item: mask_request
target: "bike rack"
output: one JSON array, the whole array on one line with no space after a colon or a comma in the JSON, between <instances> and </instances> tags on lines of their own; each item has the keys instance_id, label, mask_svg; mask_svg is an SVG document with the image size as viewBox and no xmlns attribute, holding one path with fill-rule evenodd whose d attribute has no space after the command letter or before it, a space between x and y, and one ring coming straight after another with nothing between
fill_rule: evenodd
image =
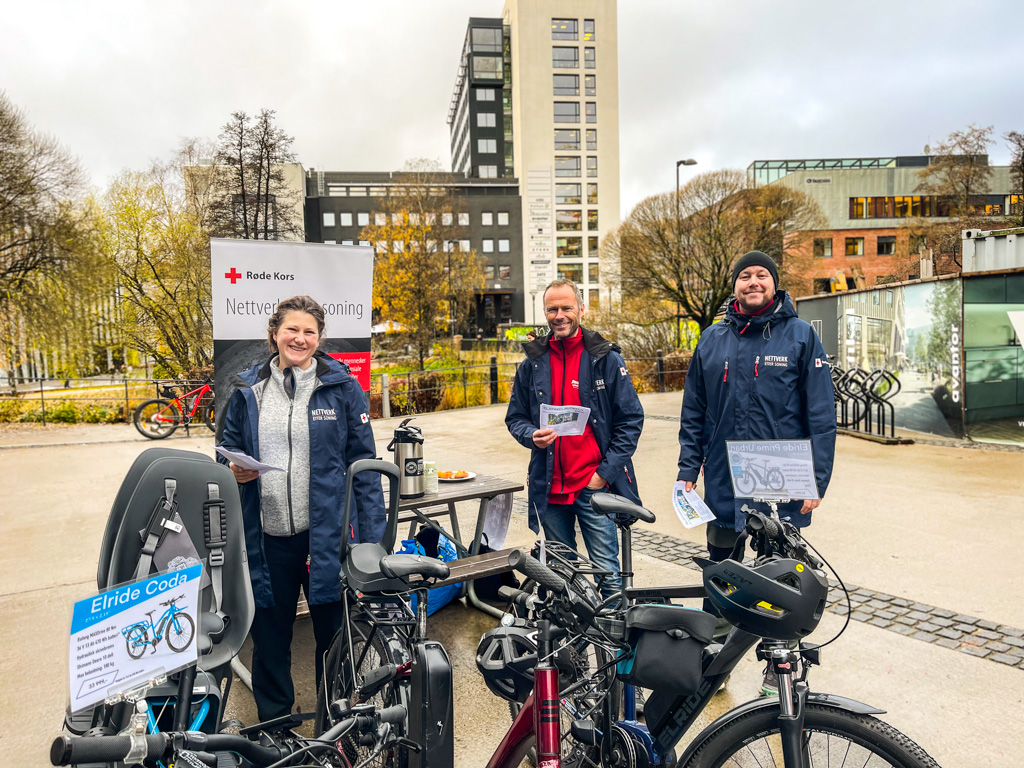
<instances>
[{"instance_id":1,"label":"bike rack","mask_svg":"<svg viewBox=\"0 0 1024 768\"><path fill-rule=\"evenodd\" d=\"M897 375L883 367L869 372L859 366L846 370L833 365L831 371L833 383L837 426L843 429L895 439L895 409L891 401L900 391L901 383Z\"/></svg>"}]
</instances>

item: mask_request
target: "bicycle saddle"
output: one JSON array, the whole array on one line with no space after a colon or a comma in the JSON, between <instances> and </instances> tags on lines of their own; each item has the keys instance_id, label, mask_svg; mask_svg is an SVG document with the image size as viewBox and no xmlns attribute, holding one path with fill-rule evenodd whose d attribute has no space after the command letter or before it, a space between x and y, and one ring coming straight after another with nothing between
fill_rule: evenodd
<instances>
[{"instance_id":1,"label":"bicycle saddle","mask_svg":"<svg viewBox=\"0 0 1024 768\"><path fill-rule=\"evenodd\" d=\"M424 579L435 578L442 579L447 578L450 572L449 566L439 560L420 555L406 554L391 554L381 559L380 568L383 574L396 578L405 579L411 576L419 576Z\"/></svg>"},{"instance_id":2,"label":"bicycle saddle","mask_svg":"<svg viewBox=\"0 0 1024 768\"><path fill-rule=\"evenodd\" d=\"M655 514L619 495L608 493L595 493L591 499L591 505L594 510L610 517L618 517L617 523L628 527L632 525L638 520L648 523L654 523L656 519Z\"/></svg>"}]
</instances>

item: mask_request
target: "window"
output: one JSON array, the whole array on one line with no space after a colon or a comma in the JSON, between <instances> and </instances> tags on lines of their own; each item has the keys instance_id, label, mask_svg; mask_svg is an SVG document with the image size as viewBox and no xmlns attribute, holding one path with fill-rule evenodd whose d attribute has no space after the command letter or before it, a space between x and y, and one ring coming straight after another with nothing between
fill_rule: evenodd
<instances>
[{"instance_id":1,"label":"window","mask_svg":"<svg viewBox=\"0 0 1024 768\"><path fill-rule=\"evenodd\" d=\"M570 47L566 46L553 46L552 51L552 66L555 68L579 68L578 48L574 46Z\"/></svg>"},{"instance_id":2,"label":"window","mask_svg":"<svg viewBox=\"0 0 1024 768\"><path fill-rule=\"evenodd\" d=\"M453 212L443 212L441 218L443 226L452 226L454 219Z\"/></svg>"},{"instance_id":3,"label":"window","mask_svg":"<svg viewBox=\"0 0 1024 768\"><path fill-rule=\"evenodd\" d=\"M497 165L480 165L478 168L477 178L497 178Z\"/></svg>"},{"instance_id":4,"label":"window","mask_svg":"<svg viewBox=\"0 0 1024 768\"><path fill-rule=\"evenodd\" d=\"M592 257L596 257L598 253L598 237L594 236L588 236L587 240L588 242L588 252Z\"/></svg>"},{"instance_id":5,"label":"window","mask_svg":"<svg viewBox=\"0 0 1024 768\"><path fill-rule=\"evenodd\" d=\"M498 275L499 279L506 280L511 279L511 265L499 265L498 270Z\"/></svg>"},{"instance_id":6,"label":"window","mask_svg":"<svg viewBox=\"0 0 1024 768\"><path fill-rule=\"evenodd\" d=\"M496 113L488 112L477 113L477 127L489 127L491 128L496 127Z\"/></svg>"},{"instance_id":7,"label":"window","mask_svg":"<svg viewBox=\"0 0 1024 768\"><path fill-rule=\"evenodd\" d=\"M579 96L579 76L574 74L553 74L553 95L558 96Z\"/></svg>"},{"instance_id":8,"label":"window","mask_svg":"<svg viewBox=\"0 0 1024 768\"><path fill-rule=\"evenodd\" d=\"M443 244L443 252L447 253L451 253L456 251L456 241L446 240Z\"/></svg>"},{"instance_id":9,"label":"window","mask_svg":"<svg viewBox=\"0 0 1024 768\"><path fill-rule=\"evenodd\" d=\"M471 30L472 51L477 52L500 53L502 50L502 29L495 27L478 27Z\"/></svg>"},{"instance_id":10,"label":"window","mask_svg":"<svg viewBox=\"0 0 1024 768\"><path fill-rule=\"evenodd\" d=\"M335 226L335 212L323 212L323 226L327 227L331 227Z\"/></svg>"},{"instance_id":11,"label":"window","mask_svg":"<svg viewBox=\"0 0 1024 768\"><path fill-rule=\"evenodd\" d=\"M478 153L495 153L497 150L496 143L496 139L478 139Z\"/></svg>"},{"instance_id":12,"label":"window","mask_svg":"<svg viewBox=\"0 0 1024 768\"><path fill-rule=\"evenodd\" d=\"M598 187L597 183L587 183L587 204L598 204Z\"/></svg>"},{"instance_id":13,"label":"window","mask_svg":"<svg viewBox=\"0 0 1024 768\"><path fill-rule=\"evenodd\" d=\"M510 240L506 238L498 240L498 251L501 253L506 253L510 252Z\"/></svg>"},{"instance_id":14,"label":"window","mask_svg":"<svg viewBox=\"0 0 1024 768\"><path fill-rule=\"evenodd\" d=\"M587 176L593 178L598 177L598 160L596 156L588 156L586 161L587 165Z\"/></svg>"},{"instance_id":15,"label":"window","mask_svg":"<svg viewBox=\"0 0 1024 768\"><path fill-rule=\"evenodd\" d=\"M495 277L495 266L492 264L486 264L484 267L484 275L485 279L489 280L493 280Z\"/></svg>"},{"instance_id":16,"label":"window","mask_svg":"<svg viewBox=\"0 0 1024 768\"><path fill-rule=\"evenodd\" d=\"M865 218L865 198L862 197L858 198L849 198L849 218L854 219Z\"/></svg>"},{"instance_id":17,"label":"window","mask_svg":"<svg viewBox=\"0 0 1024 768\"><path fill-rule=\"evenodd\" d=\"M482 239L482 252L486 253L490 253L494 252L494 239Z\"/></svg>"},{"instance_id":18,"label":"window","mask_svg":"<svg viewBox=\"0 0 1024 768\"><path fill-rule=\"evenodd\" d=\"M392 213L391 217L393 226L402 226L404 222L404 217L402 213Z\"/></svg>"},{"instance_id":19,"label":"window","mask_svg":"<svg viewBox=\"0 0 1024 768\"><path fill-rule=\"evenodd\" d=\"M581 158L578 156L555 156L555 177L581 177Z\"/></svg>"},{"instance_id":20,"label":"window","mask_svg":"<svg viewBox=\"0 0 1024 768\"><path fill-rule=\"evenodd\" d=\"M584 54L585 68L592 69L596 68L596 57L595 48L591 47L586 47L584 50Z\"/></svg>"},{"instance_id":21,"label":"window","mask_svg":"<svg viewBox=\"0 0 1024 768\"><path fill-rule=\"evenodd\" d=\"M592 124L597 122L597 107L596 102L586 102L586 122Z\"/></svg>"},{"instance_id":22,"label":"window","mask_svg":"<svg viewBox=\"0 0 1024 768\"><path fill-rule=\"evenodd\" d=\"M503 76L502 71L502 58L499 56L472 56L472 77L475 79L492 79L501 80Z\"/></svg>"},{"instance_id":23,"label":"window","mask_svg":"<svg viewBox=\"0 0 1024 768\"><path fill-rule=\"evenodd\" d=\"M361 240L357 243L361 246L369 246L372 244L368 241L364 240Z\"/></svg>"},{"instance_id":24,"label":"window","mask_svg":"<svg viewBox=\"0 0 1024 768\"><path fill-rule=\"evenodd\" d=\"M582 239L578 237L557 237L556 244L557 254L559 258L577 258L582 256Z\"/></svg>"},{"instance_id":25,"label":"window","mask_svg":"<svg viewBox=\"0 0 1024 768\"><path fill-rule=\"evenodd\" d=\"M357 212L357 218L358 226L365 226L369 225L369 212Z\"/></svg>"},{"instance_id":26,"label":"window","mask_svg":"<svg viewBox=\"0 0 1024 768\"><path fill-rule=\"evenodd\" d=\"M598 229L598 210L588 210L587 217L587 229L592 231Z\"/></svg>"},{"instance_id":27,"label":"window","mask_svg":"<svg viewBox=\"0 0 1024 768\"><path fill-rule=\"evenodd\" d=\"M399 253L404 252L404 241L396 240L392 242L392 253Z\"/></svg>"},{"instance_id":28,"label":"window","mask_svg":"<svg viewBox=\"0 0 1024 768\"><path fill-rule=\"evenodd\" d=\"M554 131L554 147L555 151L580 150L580 129L560 129L556 128Z\"/></svg>"},{"instance_id":29,"label":"window","mask_svg":"<svg viewBox=\"0 0 1024 768\"><path fill-rule=\"evenodd\" d=\"M864 244L864 237L855 237L853 238L846 238L846 256L862 256L864 252L863 248Z\"/></svg>"},{"instance_id":30,"label":"window","mask_svg":"<svg viewBox=\"0 0 1024 768\"><path fill-rule=\"evenodd\" d=\"M875 307L880 305L880 295L878 290L872 291L872 303Z\"/></svg>"},{"instance_id":31,"label":"window","mask_svg":"<svg viewBox=\"0 0 1024 768\"><path fill-rule=\"evenodd\" d=\"M886 290L886 308L892 308L893 306L894 296L894 292L891 290Z\"/></svg>"},{"instance_id":32,"label":"window","mask_svg":"<svg viewBox=\"0 0 1024 768\"><path fill-rule=\"evenodd\" d=\"M471 248L470 242L467 238L467 240L459 240L459 250L464 253L470 252Z\"/></svg>"},{"instance_id":33,"label":"window","mask_svg":"<svg viewBox=\"0 0 1024 768\"><path fill-rule=\"evenodd\" d=\"M495 101L496 90L492 88L479 88L475 90L476 94L476 101Z\"/></svg>"},{"instance_id":34,"label":"window","mask_svg":"<svg viewBox=\"0 0 1024 768\"><path fill-rule=\"evenodd\" d=\"M581 231L582 227L582 211L576 210L556 210L556 231Z\"/></svg>"},{"instance_id":35,"label":"window","mask_svg":"<svg viewBox=\"0 0 1024 768\"><path fill-rule=\"evenodd\" d=\"M597 129L586 129L586 147L587 151L597 151Z\"/></svg>"},{"instance_id":36,"label":"window","mask_svg":"<svg viewBox=\"0 0 1024 768\"><path fill-rule=\"evenodd\" d=\"M581 185L577 183L557 183L555 187L556 204L561 205L577 205L581 203Z\"/></svg>"},{"instance_id":37,"label":"window","mask_svg":"<svg viewBox=\"0 0 1024 768\"><path fill-rule=\"evenodd\" d=\"M351 212L341 212L339 215L340 220L339 222L340 226L349 227L353 225L353 217Z\"/></svg>"},{"instance_id":38,"label":"window","mask_svg":"<svg viewBox=\"0 0 1024 768\"><path fill-rule=\"evenodd\" d=\"M593 19L585 19L583 25L584 41L592 41L596 39L595 30L595 23Z\"/></svg>"},{"instance_id":39,"label":"window","mask_svg":"<svg viewBox=\"0 0 1024 768\"><path fill-rule=\"evenodd\" d=\"M830 278L813 278L813 293L817 294L830 292L831 288L831 283Z\"/></svg>"},{"instance_id":40,"label":"window","mask_svg":"<svg viewBox=\"0 0 1024 768\"><path fill-rule=\"evenodd\" d=\"M592 97L596 96L596 75L586 75L584 79L585 83L585 96Z\"/></svg>"},{"instance_id":41,"label":"window","mask_svg":"<svg viewBox=\"0 0 1024 768\"><path fill-rule=\"evenodd\" d=\"M387 216L385 213L377 212L374 215L374 222L376 226L385 226L387 223Z\"/></svg>"},{"instance_id":42,"label":"window","mask_svg":"<svg viewBox=\"0 0 1024 768\"><path fill-rule=\"evenodd\" d=\"M559 123L580 123L580 106L578 102L560 102L556 101L554 104L554 122Z\"/></svg>"},{"instance_id":43,"label":"window","mask_svg":"<svg viewBox=\"0 0 1024 768\"><path fill-rule=\"evenodd\" d=\"M461 226L469 226L470 222L470 216L468 212L460 212L458 215L458 224Z\"/></svg>"},{"instance_id":44,"label":"window","mask_svg":"<svg viewBox=\"0 0 1024 768\"><path fill-rule=\"evenodd\" d=\"M598 263L588 263L588 279L590 283L599 283L599 273L600 271Z\"/></svg>"},{"instance_id":45,"label":"window","mask_svg":"<svg viewBox=\"0 0 1024 768\"><path fill-rule=\"evenodd\" d=\"M552 35L552 40L578 40L578 21L575 19L552 19L551 23Z\"/></svg>"},{"instance_id":46,"label":"window","mask_svg":"<svg viewBox=\"0 0 1024 768\"><path fill-rule=\"evenodd\" d=\"M832 242L831 238L815 238L813 242L813 256L819 258L832 258Z\"/></svg>"},{"instance_id":47,"label":"window","mask_svg":"<svg viewBox=\"0 0 1024 768\"><path fill-rule=\"evenodd\" d=\"M335 244L338 242L335 240L323 240L324 244Z\"/></svg>"},{"instance_id":48,"label":"window","mask_svg":"<svg viewBox=\"0 0 1024 768\"><path fill-rule=\"evenodd\" d=\"M599 298L599 290L595 289L588 290L589 299L588 300L588 307L592 309L598 309L600 305Z\"/></svg>"},{"instance_id":49,"label":"window","mask_svg":"<svg viewBox=\"0 0 1024 768\"><path fill-rule=\"evenodd\" d=\"M493 226L493 212L481 212L481 224L484 226Z\"/></svg>"},{"instance_id":50,"label":"window","mask_svg":"<svg viewBox=\"0 0 1024 768\"><path fill-rule=\"evenodd\" d=\"M877 239L877 255L893 255L895 252L895 236L879 236Z\"/></svg>"},{"instance_id":51,"label":"window","mask_svg":"<svg viewBox=\"0 0 1024 768\"><path fill-rule=\"evenodd\" d=\"M341 245L353 245L355 244L353 240L343 240Z\"/></svg>"},{"instance_id":52,"label":"window","mask_svg":"<svg viewBox=\"0 0 1024 768\"><path fill-rule=\"evenodd\" d=\"M582 282L583 274L583 265L580 263L557 263L556 268L558 278L570 280L578 284Z\"/></svg>"},{"instance_id":53,"label":"window","mask_svg":"<svg viewBox=\"0 0 1024 768\"><path fill-rule=\"evenodd\" d=\"M497 212L497 222L499 226L509 226L509 212Z\"/></svg>"}]
</instances>

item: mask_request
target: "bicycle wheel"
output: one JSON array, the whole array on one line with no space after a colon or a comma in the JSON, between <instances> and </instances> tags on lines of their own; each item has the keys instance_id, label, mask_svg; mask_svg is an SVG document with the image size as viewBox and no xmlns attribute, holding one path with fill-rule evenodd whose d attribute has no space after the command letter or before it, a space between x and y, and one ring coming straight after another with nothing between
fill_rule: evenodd
<instances>
[{"instance_id":1,"label":"bicycle wheel","mask_svg":"<svg viewBox=\"0 0 1024 768\"><path fill-rule=\"evenodd\" d=\"M330 711L329 704L342 698L352 700L356 687L351 678L350 654L344 627L336 635L327 654L321 683L318 690L315 723L315 734L319 735L334 725L335 720ZM407 654L398 641L393 629L379 627L368 647L366 641L371 635L371 625L357 618L351 622L352 644L351 656L357 660L356 683L366 674L388 663L400 665L407 660ZM407 682L396 680L388 684L367 701L380 708L401 704L409 707ZM342 738L338 744L351 765L361 764L372 754L368 748L358 744L358 734L351 733ZM384 768L406 768L408 761L406 749L386 748L369 765ZM407 735L408 722L397 726L400 735Z\"/></svg>"},{"instance_id":2,"label":"bicycle wheel","mask_svg":"<svg viewBox=\"0 0 1024 768\"><path fill-rule=\"evenodd\" d=\"M189 646L195 634L195 626L192 617L184 613L178 613L168 619L164 628L164 637L169 647L175 652L181 652Z\"/></svg>"},{"instance_id":3,"label":"bicycle wheel","mask_svg":"<svg viewBox=\"0 0 1024 768\"><path fill-rule=\"evenodd\" d=\"M745 471L744 473L735 478L735 483L736 489L742 493L747 494L752 493L755 487L755 480L751 471Z\"/></svg>"},{"instance_id":4,"label":"bicycle wheel","mask_svg":"<svg viewBox=\"0 0 1024 768\"><path fill-rule=\"evenodd\" d=\"M783 473L777 468L772 468L767 472L766 483L769 490L778 491L784 487L785 481Z\"/></svg>"},{"instance_id":5,"label":"bicycle wheel","mask_svg":"<svg viewBox=\"0 0 1024 768\"><path fill-rule=\"evenodd\" d=\"M810 703L806 706L804 739L808 756L807 765L835 768L938 768L937 763L918 745L899 731L876 718ZM685 764L678 763L676 768L717 768L724 766L739 768L754 768L767 765L783 765L782 750L778 732L778 708L755 710L722 725L708 736Z\"/></svg>"},{"instance_id":6,"label":"bicycle wheel","mask_svg":"<svg viewBox=\"0 0 1024 768\"><path fill-rule=\"evenodd\" d=\"M205 424L211 432L216 432L215 418L216 414L215 410L214 393L211 391L204 395L200 405L200 413Z\"/></svg>"},{"instance_id":7,"label":"bicycle wheel","mask_svg":"<svg viewBox=\"0 0 1024 768\"><path fill-rule=\"evenodd\" d=\"M143 655L149 643L148 633L147 629L143 624L139 624L132 627L126 638L127 652L132 659L138 659Z\"/></svg>"},{"instance_id":8,"label":"bicycle wheel","mask_svg":"<svg viewBox=\"0 0 1024 768\"><path fill-rule=\"evenodd\" d=\"M140 404L135 411L133 420L136 428L142 435L150 439L163 439L171 435L182 422L181 410L174 402L163 399L151 399Z\"/></svg>"}]
</instances>

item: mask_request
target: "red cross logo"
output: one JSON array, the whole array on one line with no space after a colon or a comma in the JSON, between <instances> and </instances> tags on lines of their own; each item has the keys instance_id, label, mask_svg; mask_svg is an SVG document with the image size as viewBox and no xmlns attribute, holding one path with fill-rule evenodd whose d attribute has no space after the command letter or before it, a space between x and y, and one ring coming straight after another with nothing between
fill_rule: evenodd
<instances>
[{"instance_id":1,"label":"red cross logo","mask_svg":"<svg viewBox=\"0 0 1024 768\"><path fill-rule=\"evenodd\" d=\"M237 272L233 266L230 271L224 275L226 278L230 279L232 285L234 285L238 279L242 278L242 274Z\"/></svg>"}]
</instances>

